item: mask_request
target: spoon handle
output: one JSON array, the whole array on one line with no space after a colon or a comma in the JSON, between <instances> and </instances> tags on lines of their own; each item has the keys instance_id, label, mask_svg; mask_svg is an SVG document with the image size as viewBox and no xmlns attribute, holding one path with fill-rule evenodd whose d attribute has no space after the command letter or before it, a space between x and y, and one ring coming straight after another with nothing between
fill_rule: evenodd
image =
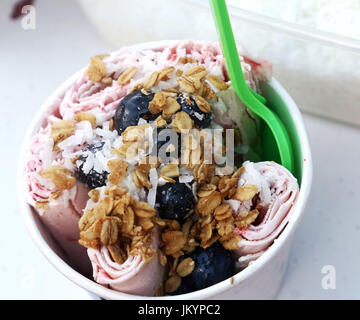
<instances>
[{"instance_id":1,"label":"spoon handle","mask_svg":"<svg viewBox=\"0 0 360 320\"><path fill-rule=\"evenodd\" d=\"M232 84L236 92L240 94L240 99L245 100L244 92L248 92L248 88L246 84L241 65L236 44L234 37L226 4L224 0L210 0L215 21L217 25L217 29L221 43L226 64L230 79L238 81L232 81Z\"/></svg>"},{"instance_id":2,"label":"spoon handle","mask_svg":"<svg viewBox=\"0 0 360 320\"><path fill-rule=\"evenodd\" d=\"M244 77L236 44L234 37L228 12L225 0L209 0L211 5L225 60L229 76L234 90L242 102L254 113L264 120L270 129L275 139L279 153L282 165L292 172L294 168L292 147L290 138L284 125L278 116L270 109L264 105L262 99L258 99L260 95L251 91L246 82ZM269 148L271 146L265 146Z\"/></svg>"}]
</instances>

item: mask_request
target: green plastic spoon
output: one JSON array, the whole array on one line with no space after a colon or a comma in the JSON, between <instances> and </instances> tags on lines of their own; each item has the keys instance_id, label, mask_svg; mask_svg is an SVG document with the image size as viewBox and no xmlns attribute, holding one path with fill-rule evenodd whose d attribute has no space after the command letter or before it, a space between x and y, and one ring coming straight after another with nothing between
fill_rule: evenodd
<instances>
[{"instance_id":1,"label":"green plastic spoon","mask_svg":"<svg viewBox=\"0 0 360 320\"><path fill-rule=\"evenodd\" d=\"M294 164L292 148L290 139L285 127L278 116L270 109L265 105L266 99L257 93L251 90L246 83L243 73L233 33L225 0L209 0L211 5L217 28L229 76L232 82L232 85L237 95L250 110L262 119L270 129L265 134L273 134L279 153L281 164L291 172L294 172ZM265 148L273 148L274 146L266 143ZM273 150L269 150L265 153L274 154ZM271 138L266 140L271 141Z\"/></svg>"}]
</instances>

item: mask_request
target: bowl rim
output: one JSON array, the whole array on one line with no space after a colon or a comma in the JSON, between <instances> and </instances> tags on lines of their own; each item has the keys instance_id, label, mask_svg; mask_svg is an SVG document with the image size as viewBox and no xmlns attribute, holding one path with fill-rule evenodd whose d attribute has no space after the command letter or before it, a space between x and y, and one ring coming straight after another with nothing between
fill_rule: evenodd
<instances>
[{"instance_id":1,"label":"bowl rim","mask_svg":"<svg viewBox=\"0 0 360 320\"><path fill-rule=\"evenodd\" d=\"M242 271L234 275L231 279L227 279L210 287L182 295L172 296L152 297L128 294L120 292L107 288L84 276L76 271L58 256L50 247L42 236L36 224L32 210L26 199L26 189L27 185L24 173L29 142L31 137L42 125L45 115L49 112L49 108L55 100L61 96L80 75L84 72L85 67L71 76L56 89L45 101L41 106L32 120L24 137L18 162L17 179L17 185L18 199L21 211L27 227L33 240L41 252L45 257L60 273L73 282L84 289L98 296L108 299L120 299L124 300L129 299L133 300L142 299L150 300L177 299L207 299L220 294L233 287L238 285L248 278L258 270L264 267L285 244L292 239L292 235L299 224L304 213L306 204L310 193L312 180L312 161L310 145L302 116L295 102L283 87L276 79L272 78L268 83L277 93L285 103L292 117L299 139L301 148L302 162L302 179L300 191L294 207L292 217L285 228L271 246L255 261ZM171 45L180 41L178 40L146 42L128 47L135 49L152 49ZM116 50L110 54L116 54Z\"/></svg>"}]
</instances>

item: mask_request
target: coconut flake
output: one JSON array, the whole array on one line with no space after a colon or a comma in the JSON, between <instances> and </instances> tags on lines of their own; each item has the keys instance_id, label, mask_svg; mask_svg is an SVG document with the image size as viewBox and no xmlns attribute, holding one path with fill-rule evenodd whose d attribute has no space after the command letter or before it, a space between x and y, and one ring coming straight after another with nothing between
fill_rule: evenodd
<instances>
[{"instance_id":1,"label":"coconut flake","mask_svg":"<svg viewBox=\"0 0 360 320\"><path fill-rule=\"evenodd\" d=\"M197 193L198 185L199 185L198 182L194 182L191 187L194 197L194 198L197 203L198 199Z\"/></svg>"},{"instance_id":2,"label":"coconut flake","mask_svg":"<svg viewBox=\"0 0 360 320\"><path fill-rule=\"evenodd\" d=\"M179 182L182 183L190 183L192 180L193 182L194 176L190 175L181 175L183 176L179 176Z\"/></svg>"},{"instance_id":3,"label":"coconut flake","mask_svg":"<svg viewBox=\"0 0 360 320\"><path fill-rule=\"evenodd\" d=\"M82 170L84 173L84 174L88 174L90 171L94 166L94 154L92 152L88 151L87 153L86 151L86 160L85 160L83 165Z\"/></svg>"},{"instance_id":4,"label":"coconut flake","mask_svg":"<svg viewBox=\"0 0 360 320\"><path fill-rule=\"evenodd\" d=\"M116 131L117 130L111 131L103 129L97 128L96 130L95 128L95 133L100 136L104 138L106 138L110 140L114 140L118 135Z\"/></svg>"},{"instance_id":5,"label":"coconut flake","mask_svg":"<svg viewBox=\"0 0 360 320\"><path fill-rule=\"evenodd\" d=\"M143 125L148 123L145 119L141 118L139 118L138 125Z\"/></svg>"},{"instance_id":6,"label":"coconut flake","mask_svg":"<svg viewBox=\"0 0 360 320\"><path fill-rule=\"evenodd\" d=\"M116 149L119 149L122 144L122 137L120 136L116 138L113 143L113 147Z\"/></svg>"},{"instance_id":7,"label":"coconut flake","mask_svg":"<svg viewBox=\"0 0 360 320\"><path fill-rule=\"evenodd\" d=\"M95 153L94 163L94 167L93 169L98 172L101 173L104 171L105 171L105 167L108 160L109 159L106 159L102 153L102 152L99 151Z\"/></svg>"},{"instance_id":8,"label":"coconut flake","mask_svg":"<svg viewBox=\"0 0 360 320\"><path fill-rule=\"evenodd\" d=\"M201 114L197 112L194 112L194 114L200 121L203 120L204 116L204 114Z\"/></svg>"},{"instance_id":9,"label":"coconut flake","mask_svg":"<svg viewBox=\"0 0 360 320\"><path fill-rule=\"evenodd\" d=\"M166 184L167 183L169 182L160 176L160 178L158 180L158 184L156 185L161 186L162 186Z\"/></svg>"}]
</instances>

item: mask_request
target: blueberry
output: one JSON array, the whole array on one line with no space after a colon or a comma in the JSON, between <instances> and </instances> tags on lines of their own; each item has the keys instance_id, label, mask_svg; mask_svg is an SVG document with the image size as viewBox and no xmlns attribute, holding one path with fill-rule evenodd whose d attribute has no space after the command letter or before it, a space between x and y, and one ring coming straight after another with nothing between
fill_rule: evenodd
<instances>
[{"instance_id":1,"label":"blueberry","mask_svg":"<svg viewBox=\"0 0 360 320\"><path fill-rule=\"evenodd\" d=\"M184 278L183 277L180 285L179 288L175 291L170 294L173 295L179 295L188 293L198 290L194 288L191 283L187 283L189 282Z\"/></svg>"},{"instance_id":2,"label":"blueberry","mask_svg":"<svg viewBox=\"0 0 360 320\"><path fill-rule=\"evenodd\" d=\"M182 93L177 97L177 101L180 105L182 109L182 111L186 112L193 120L195 124L196 125L201 128L207 128L210 127L212 115L211 117L211 112L207 113L205 113L199 109L195 101L190 95L186 95Z\"/></svg>"},{"instance_id":3,"label":"blueberry","mask_svg":"<svg viewBox=\"0 0 360 320\"><path fill-rule=\"evenodd\" d=\"M108 172L104 171L100 173L96 171L92 168L88 173L83 172L83 167L87 157L87 155L81 155L79 159L77 160L82 161L82 163L78 168L78 179L82 182L87 184L90 189L100 187L105 185L107 180L108 174ZM84 149L84 153L86 151L90 151L95 154L97 151L101 151L104 144L105 143L98 143L100 144L96 144L90 145Z\"/></svg>"},{"instance_id":4,"label":"blueberry","mask_svg":"<svg viewBox=\"0 0 360 320\"><path fill-rule=\"evenodd\" d=\"M181 292L186 294L186 289L194 291L206 288L231 277L235 274L235 261L232 255L231 251L227 250L220 244L217 242L205 249L198 247L189 255L195 262L195 266L193 272L182 279L183 285Z\"/></svg>"},{"instance_id":5,"label":"blueberry","mask_svg":"<svg viewBox=\"0 0 360 320\"><path fill-rule=\"evenodd\" d=\"M176 184L168 183L162 186L158 187L157 192L157 202L159 206L159 214L161 218L166 219L171 219L179 221L183 221L189 214L193 212L194 208L195 201L194 196L192 191L186 184L177 182Z\"/></svg>"},{"instance_id":6,"label":"blueberry","mask_svg":"<svg viewBox=\"0 0 360 320\"><path fill-rule=\"evenodd\" d=\"M140 118L143 118L147 120L152 120L156 119L157 115L151 114L148 109L149 103L153 98L154 93L144 94L142 91L138 90L124 97L121 101L116 111L114 120L115 124L115 128L120 135L128 126L133 126L137 125Z\"/></svg>"}]
</instances>

